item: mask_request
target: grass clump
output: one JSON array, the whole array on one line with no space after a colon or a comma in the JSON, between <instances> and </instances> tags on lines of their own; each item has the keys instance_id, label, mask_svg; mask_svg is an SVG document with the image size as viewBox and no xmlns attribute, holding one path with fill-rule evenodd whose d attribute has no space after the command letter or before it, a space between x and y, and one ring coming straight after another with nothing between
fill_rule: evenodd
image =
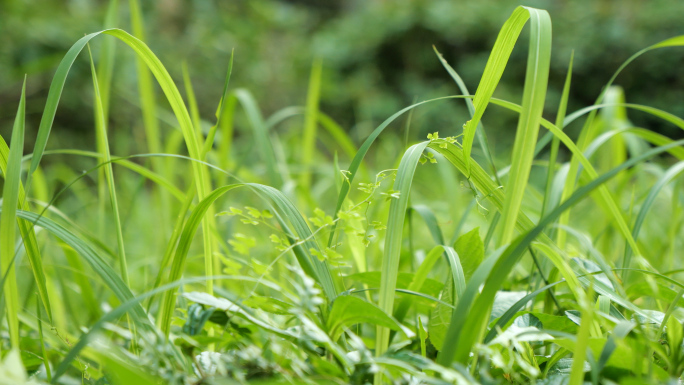
<instances>
[{"instance_id":1,"label":"grass clump","mask_svg":"<svg viewBox=\"0 0 684 385\"><path fill-rule=\"evenodd\" d=\"M572 80L571 61L554 123L543 117L551 56L551 19L545 10L517 7L500 31L475 94L471 96L457 72L437 53L437 57L461 94L418 102L389 117L358 147L319 106L323 62L313 61L305 107L287 107L266 118L248 90L231 88L232 55L215 117L206 122L199 114L189 70L183 65L185 99L166 68L142 40L144 27L137 0L130 1L133 35L117 28L91 34L77 40L57 68L32 153L23 157L25 101L23 90L9 147L4 137L0 142L0 164L4 181L0 239L3 311L1 383L176 384L287 383L474 383L561 384L666 383L679 380L684 370L681 262L676 258L682 219L680 174L684 169L682 143L629 123L627 111L637 110L684 129L683 119L657 109L628 103L615 81L625 66L649 50L684 45L684 36L663 41L635 54L611 77L594 105L566 114ZM70 68L84 48L102 35L111 37L101 48L97 66L90 54L97 152L48 148L53 122ZM134 50L145 143L130 143L134 155L118 155L108 139L131 135L124 127L108 127L108 107L121 98L112 91L114 39ZM461 102L470 108L462 129L440 128L422 141L403 146L410 133L392 133L402 122L408 131L412 110L426 104ZM521 105L492 97L523 28L529 24L529 51ZM509 160L491 150L484 123L489 113L515 113L519 115ZM585 121L575 142L563 130L578 119ZM119 4L112 2L107 23L113 25ZM150 74L157 80L165 99L156 95ZM49 162L57 153L75 161ZM74 165L88 165L85 172L74 171Z\"/></svg>"}]
</instances>

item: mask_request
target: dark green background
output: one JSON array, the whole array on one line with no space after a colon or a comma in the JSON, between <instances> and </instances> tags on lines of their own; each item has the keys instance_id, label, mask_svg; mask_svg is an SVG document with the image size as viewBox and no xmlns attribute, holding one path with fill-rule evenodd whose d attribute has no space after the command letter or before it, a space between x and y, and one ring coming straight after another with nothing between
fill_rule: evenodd
<instances>
[{"instance_id":1,"label":"dark green background","mask_svg":"<svg viewBox=\"0 0 684 385\"><path fill-rule=\"evenodd\" d=\"M216 108L231 49L235 48L235 64L231 86L248 88L255 95L266 117L284 106L304 105L311 61L318 56L324 64L321 108L352 133L355 140L362 140L373 127L411 101L457 93L457 89L439 63L431 49L434 44L461 75L473 94L498 31L518 3L548 9L554 24L552 67L545 117L553 119L571 51L575 50L574 76L569 111L593 103L603 85L622 62L639 49L684 32L684 1L660 0L638 1L634 0L514 1L477 0L473 1L434 0L424 1L341 1L218 1L142 0L148 43L180 85L181 63L187 61L203 117L210 120ZM70 45L85 34L102 29L107 1L64 0L0 2L0 133L7 137L14 118L24 72L28 74L28 125L27 146L31 145L53 72ZM615 83L624 87L628 102L642 103L684 116L684 48L652 51L629 66ZM81 55L71 73L59 108L50 147L94 147L92 116L92 88L87 55ZM122 44L118 44L110 125L118 133L141 135L133 53ZM433 131L451 135L459 133L468 116L461 102L447 102L417 111L412 129L412 139ZM521 99L527 51L526 29L518 43L496 95L518 103ZM516 116L495 108L485 114L484 122L495 152L509 150ZM638 125L675 137L681 137L679 130L633 112L629 117ZM120 3L118 27L130 31L127 0ZM288 129L299 129L302 121L292 121ZM103 38L97 38L93 47L96 52ZM132 150L115 147L114 153Z\"/></svg>"}]
</instances>

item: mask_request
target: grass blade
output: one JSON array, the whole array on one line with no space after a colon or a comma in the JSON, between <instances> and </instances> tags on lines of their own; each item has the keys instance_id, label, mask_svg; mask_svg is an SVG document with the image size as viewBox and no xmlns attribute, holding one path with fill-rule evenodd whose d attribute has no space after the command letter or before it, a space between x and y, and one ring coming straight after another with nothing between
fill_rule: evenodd
<instances>
[{"instance_id":1,"label":"grass blade","mask_svg":"<svg viewBox=\"0 0 684 385\"><path fill-rule=\"evenodd\" d=\"M98 148L100 152L101 161L105 163L104 170L107 185L109 192L111 208L114 218L114 222L117 240L117 245L120 273L125 284L129 285L128 271L121 220L119 212L118 202L113 174L113 170L107 135L106 118L106 114L100 92L98 78L89 48L90 61L94 91L96 124Z\"/></svg>"},{"instance_id":2,"label":"grass blade","mask_svg":"<svg viewBox=\"0 0 684 385\"><path fill-rule=\"evenodd\" d=\"M392 314L394 302L399 262L403 233L404 222L411 185L418 162L429 142L422 142L411 147L406 151L399 165L393 187L394 191L399 191L399 197L391 201L385 241L385 246L381 269L381 280L379 298L379 308L387 314ZM389 343L390 329L378 325L375 354L377 358L385 352ZM379 372L375 377L375 384L379 384L383 375Z\"/></svg>"},{"instance_id":3,"label":"grass blade","mask_svg":"<svg viewBox=\"0 0 684 385\"><path fill-rule=\"evenodd\" d=\"M322 61L319 59L315 59L312 65L306 104L304 129L301 144L300 161L303 171L300 177L300 187L305 191L309 191L311 182L311 168L315 150L317 122L320 94L322 66Z\"/></svg>"},{"instance_id":4,"label":"grass blade","mask_svg":"<svg viewBox=\"0 0 684 385\"><path fill-rule=\"evenodd\" d=\"M544 11L540 11L530 8L519 6L514 11L507 21L504 24L500 31L490 55L480 82L476 91L473 103L475 111L471 119L465 124L464 129L463 146L466 162L466 168L470 171L470 160L472 144L475 136L477 126L483 115L491 97L500 80L515 44L524 26L530 17L538 17L539 13ZM538 35L530 34L530 51L532 52L533 43L544 37ZM530 70L528 61L528 71Z\"/></svg>"},{"instance_id":5,"label":"grass blade","mask_svg":"<svg viewBox=\"0 0 684 385\"><path fill-rule=\"evenodd\" d=\"M551 22L548 13L544 11L529 9L530 21L530 43L524 89L522 108L519 119L513 151L510 176L505 187L506 197L502 214L502 237L500 241L501 245L508 244L513 237L518 215L531 169L535 146L539 130L539 126L544 105L549 72L551 48ZM466 150L466 144L464 139L464 153L468 158L469 154Z\"/></svg>"},{"instance_id":6,"label":"grass blade","mask_svg":"<svg viewBox=\"0 0 684 385\"><path fill-rule=\"evenodd\" d=\"M481 121L479 121L475 132L484 155L491 169L491 173L495 177L498 184L501 185L501 183L498 179L498 174L490 148L488 139ZM432 47L441 63L455 82L463 95L470 95L470 94L465 84L460 76L448 63L441 54L437 51L436 47ZM470 114L472 119L475 113L475 108L471 99L465 99L466 105Z\"/></svg>"},{"instance_id":7,"label":"grass blade","mask_svg":"<svg viewBox=\"0 0 684 385\"><path fill-rule=\"evenodd\" d=\"M662 188L684 171L684 162L680 162L671 167L667 171L656 183L650 190L648 195L645 200L644 200L638 213L632 230L633 239L637 239L645 218L654 202L656 197ZM622 268L630 268L631 263L632 249L626 246L623 258Z\"/></svg>"},{"instance_id":8,"label":"grass blade","mask_svg":"<svg viewBox=\"0 0 684 385\"><path fill-rule=\"evenodd\" d=\"M128 287L119 276L95 250L87 243L83 240L84 236L66 229L65 227L52 220L34 213L21 210L17 210L18 217L35 224L35 226L41 227L54 235L72 248L87 261L94 271L112 291L118 299L123 303L133 297L132 293ZM141 322L147 319L147 316L141 307L139 306L134 309L134 320Z\"/></svg>"},{"instance_id":9,"label":"grass blade","mask_svg":"<svg viewBox=\"0 0 684 385\"><path fill-rule=\"evenodd\" d=\"M549 199L552 195L551 193L560 141L557 136L553 136L549 159L549 164L547 167L547 177L544 198L541 212L542 216L546 214L550 204ZM566 77L559 105L555 123L557 127L562 128L565 119L570 88L572 75L572 69L574 57L574 51L572 51L570 60Z\"/></svg>"},{"instance_id":10,"label":"grass blade","mask_svg":"<svg viewBox=\"0 0 684 385\"><path fill-rule=\"evenodd\" d=\"M179 92L167 70L152 51L140 40L120 29L111 29L87 35L75 43L59 65L50 87L48 98L39 129L33 156L27 179L27 187L30 181L30 176L38 166L42 158L52 125L63 87L70 68L78 55L86 44L95 37L103 33L116 37L134 50L138 57L142 59L158 81L179 123L190 157L194 159L201 159L201 148L188 111ZM193 162L192 166L194 179L198 197L202 200L209 192L207 167L201 163ZM213 255L210 244L205 236L204 255L207 267L213 265ZM212 234L213 217L203 222L203 230L205 234ZM210 291L213 286L210 279L207 284Z\"/></svg>"},{"instance_id":11,"label":"grass blade","mask_svg":"<svg viewBox=\"0 0 684 385\"><path fill-rule=\"evenodd\" d=\"M13 263L15 252L15 238L16 234L17 208L19 201L19 192L21 181L21 161L24 143L25 123L25 102L26 78L24 78L20 100L12 132L12 137L6 168L3 172L5 176L5 182L2 193L2 216L0 216L0 271L3 275L7 274L2 287L2 292L5 297L5 301L11 348L19 349L19 323L17 315L20 309L19 298L16 276L16 269Z\"/></svg>"}]
</instances>

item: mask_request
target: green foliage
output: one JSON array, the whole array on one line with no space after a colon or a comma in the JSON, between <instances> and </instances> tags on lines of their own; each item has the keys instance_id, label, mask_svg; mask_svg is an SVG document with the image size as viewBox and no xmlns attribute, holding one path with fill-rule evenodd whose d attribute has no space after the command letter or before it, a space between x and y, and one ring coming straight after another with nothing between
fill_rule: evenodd
<instances>
[{"instance_id":1,"label":"green foliage","mask_svg":"<svg viewBox=\"0 0 684 385\"><path fill-rule=\"evenodd\" d=\"M684 46L682 35L647 47L620 65L594 104L569 114L572 72L580 56L570 58L555 123L543 118L555 76L549 12L532 8L516 7L494 42L475 94L470 95L463 79L441 54L431 58L464 95L438 97L416 102L396 112L372 130L349 130L326 114L326 92L345 74L326 61L338 47L327 47L311 66L305 107L290 106L269 115L257 97L244 88L232 88L233 53L223 70L222 90L190 78L194 60L183 66L185 101L168 69L143 41L145 27L140 3L129 1L134 36L115 28L87 35L73 44L56 69L35 138L26 125L27 111L35 111L24 83L9 142L0 139L0 168L3 180L0 238L1 296L0 383L37 384L232 384L236 383L571 384L676 383L684 372L683 263L676 252L682 247L684 142L629 123L633 110L684 130L684 119L660 109L625 102L631 95L612 85L629 62L654 49ZM70 72L81 75L80 51L91 44L100 54L90 56L92 90L78 100L93 100L94 153L63 139L57 107L73 100L66 83ZM513 143L505 151L493 150L482 119L494 121L503 110L519 119ZM135 60L139 101L118 89L114 65ZM120 115L122 97L142 107L141 130L125 131ZM521 85L521 105L497 97L510 70ZM361 19L380 11L395 27L399 17L389 6L359 5ZM519 35L530 39L524 78L515 47ZM371 24L363 39L356 35L360 48L378 43ZM106 26L116 24L120 4L114 0L108 8ZM134 56L113 56L117 40L132 48ZM460 113L432 107L462 100L466 106ZM567 126L586 117L576 142ZM22 156L27 137L35 141L32 155ZM212 92L218 99L209 111L203 104ZM268 19L268 7L249 5ZM165 99L158 98L151 77L156 79ZM357 150L359 131L366 137ZM302 114L303 122L285 122ZM434 21L449 19L433 12ZM551 143L548 161L543 149ZM211 124L202 119L210 111Z\"/></svg>"}]
</instances>

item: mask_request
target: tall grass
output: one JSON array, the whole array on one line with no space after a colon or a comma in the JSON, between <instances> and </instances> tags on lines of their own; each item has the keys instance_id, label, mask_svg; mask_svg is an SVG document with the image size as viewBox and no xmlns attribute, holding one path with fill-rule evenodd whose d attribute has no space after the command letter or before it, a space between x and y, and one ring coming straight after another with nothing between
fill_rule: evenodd
<instances>
[{"instance_id":1,"label":"tall grass","mask_svg":"<svg viewBox=\"0 0 684 385\"><path fill-rule=\"evenodd\" d=\"M145 26L138 1L128 3L133 35L115 27L120 4L111 1L105 30L84 36L73 45L55 71L32 153L24 156L26 98L24 82L9 143L0 139L0 168L4 180L0 224L3 314L0 373L9 373L25 384L28 372L36 382L104 384L289 383L546 383L675 383L684 373L681 262L676 258L682 221L680 176L684 170L684 142L629 123L629 113L647 114L684 130L684 120L659 109L625 102L630 98L614 85L625 66L652 49L684 46L684 35L657 43L629 58L608 81L595 104L567 113L574 55L570 60L554 120L545 119L552 42L551 19L546 11L518 6L500 30L474 96L470 95L459 73L434 49L459 94L416 102L387 118L357 147L344 128L321 110L322 62L314 59L304 106L288 106L267 116L249 90L230 87L234 57L226 58L227 75L212 117L202 117L189 61L173 76L144 42ZM69 71L85 46L99 46L99 59L90 58L96 152L68 148L46 150L50 135L64 135L53 123ZM113 65L117 40L134 51L142 124L110 129L109 108L122 98L111 86L118 76ZM410 135L423 122L411 112L426 105L464 102L469 109L462 130L431 128L427 140ZM529 24L528 58L520 104L493 97L524 27ZM519 116L509 159L492 150L483 122L489 114L512 113ZM139 154L119 154L115 139L142 127L147 142L130 144ZM92 162L84 173L50 160L56 154ZM576 142L566 131L569 124L585 119ZM153 76L167 100L157 100ZM173 77L182 78L185 100L177 86ZM472 149L477 138L482 156ZM412 128L392 133L403 124Z\"/></svg>"}]
</instances>

